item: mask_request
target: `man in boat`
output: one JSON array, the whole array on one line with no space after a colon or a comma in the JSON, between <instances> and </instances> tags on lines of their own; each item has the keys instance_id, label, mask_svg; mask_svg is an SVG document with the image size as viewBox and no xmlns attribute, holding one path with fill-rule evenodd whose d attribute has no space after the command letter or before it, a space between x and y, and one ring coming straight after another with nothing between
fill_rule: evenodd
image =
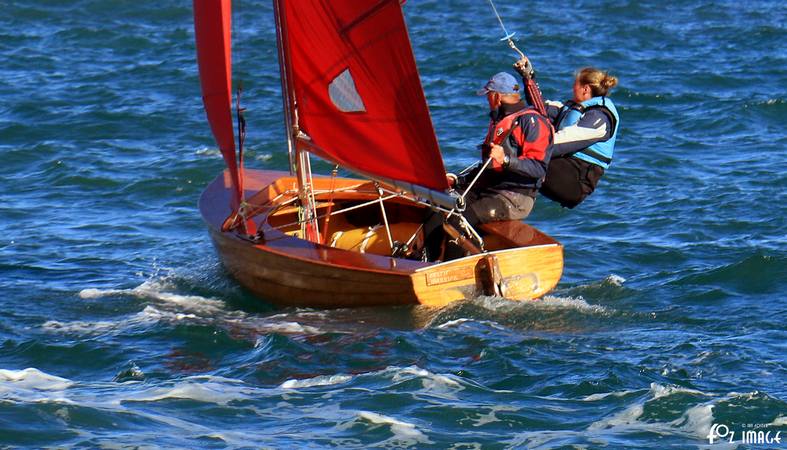
<instances>
[{"instance_id":1,"label":"man in boat","mask_svg":"<svg viewBox=\"0 0 787 450\"><path fill-rule=\"evenodd\" d=\"M472 227L484 223L509 220L521 220L527 217L533 209L541 182L546 174L553 143L553 128L549 120L524 102L520 94L520 83L510 73L500 72L492 77L476 94L486 96L490 111L490 124L481 149L481 159L485 162L457 176L449 174L449 184L457 191L465 194L466 208L462 214L467 224ZM438 219L433 217L426 223L427 250L432 255L439 255L440 233L435 233L439 227ZM448 244L445 250L444 260L460 257L470 249ZM448 219L447 225L461 231L464 224L457 218Z\"/></svg>"},{"instance_id":2,"label":"man in boat","mask_svg":"<svg viewBox=\"0 0 787 450\"><path fill-rule=\"evenodd\" d=\"M603 71L587 66L577 72L573 87L573 99L564 102L546 101L546 112L556 130L553 152L545 180L540 189L541 194L567 208L574 208L592 193L611 162L615 145L619 123L619 116L613 101L607 97L610 89L617 85L617 78ZM524 59L515 63L514 68L523 76L533 76L533 70L528 60Z\"/></svg>"}]
</instances>

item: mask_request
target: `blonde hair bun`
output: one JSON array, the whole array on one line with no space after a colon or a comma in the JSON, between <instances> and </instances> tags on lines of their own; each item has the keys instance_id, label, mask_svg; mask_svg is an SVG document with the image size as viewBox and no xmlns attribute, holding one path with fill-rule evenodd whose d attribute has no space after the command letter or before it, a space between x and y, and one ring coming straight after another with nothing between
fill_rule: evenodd
<instances>
[{"instance_id":1,"label":"blonde hair bun","mask_svg":"<svg viewBox=\"0 0 787 450\"><path fill-rule=\"evenodd\" d=\"M610 75L606 71L602 71L593 67L586 67L581 69L577 72L576 79L578 81L583 85L590 85L593 96L606 96L609 90L618 84L618 78Z\"/></svg>"},{"instance_id":2,"label":"blonde hair bun","mask_svg":"<svg viewBox=\"0 0 787 450\"><path fill-rule=\"evenodd\" d=\"M606 72L604 77L601 81L600 85L607 90L608 90L614 87L618 84L618 78L614 76L608 75Z\"/></svg>"}]
</instances>

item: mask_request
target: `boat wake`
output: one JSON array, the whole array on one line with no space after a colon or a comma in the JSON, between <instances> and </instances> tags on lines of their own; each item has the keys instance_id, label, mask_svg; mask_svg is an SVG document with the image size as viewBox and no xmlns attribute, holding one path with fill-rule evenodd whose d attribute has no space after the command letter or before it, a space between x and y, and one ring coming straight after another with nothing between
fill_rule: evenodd
<instances>
[{"instance_id":1,"label":"boat wake","mask_svg":"<svg viewBox=\"0 0 787 450\"><path fill-rule=\"evenodd\" d=\"M421 307L394 307L385 309L385 314L380 314L380 308L361 308L330 310L296 309L277 310L269 315L246 311L221 298L177 292L191 287L193 281L172 272L156 275L134 288L122 289L106 289L86 288L79 292L79 298L90 301L112 298L131 298L142 307L136 312L101 320L51 320L43 323L43 329L49 332L91 336L146 332L153 326L186 324L218 327L227 330L231 336L258 343L259 337L273 333L292 335L311 335L325 333L357 333L360 329L391 328L455 328L471 322L504 329L568 332L611 327L632 314L604 305L591 303L580 293L591 293L599 289L621 289L626 279L613 274L599 282L575 287L532 301L513 301L499 297L483 296L467 301L454 302L440 309Z\"/></svg>"},{"instance_id":2,"label":"boat wake","mask_svg":"<svg viewBox=\"0 0 787 450\"><path fill-rule=\"evenodd\" d=\"M102 297L124 295L136 297L142 299L151 299L159 301L163 304L176 305L186 310L198 313L209 314L216 313L225 309L226 306L224 301L193 295L185 295L168 292L172 287L168 282L169 276L164 278L147 280L138 287L131 289L109 289L105 290L95 289L83 289L79 294L80 298L87 299L97 299Z\"/></svg>"},{"instance_id":3,"label":"boat wake","mask_svg":"<svg viewBox=\"0 0 787 450\"><path fill-rule=\"evenodd\" d=\"M88 288L79 292L79 297L86 300L94 300L112 297L129 297L141 301L143 309L130 315L118 316L111 320L83 321L66 321L50 320L41 325L47 331L83 335L93 335L116 334L143 331L158 324L185 324L214 326L230 330L232 335L238 337L245 337L254 342L259 335L272 333L291 334L315 334L324 332L318 327L324 317L323 313L306 311L261 316L232 308L222 299L172 292L177 289L174 276L170 275L151 279L132 289L102 289Z\"/></svg>"},{"instance_id":4,"label":"boat wake","mask_svg":"<svg viewBox=\"0 0 787 450\"><path fill-rule=\"evenodd\" d=\"M479 322L509 328L548 331L575 331L597 327L607 324L621 314L616 309L606 306L588 303L583 297L548 295L540 299L531 301L513 301L499 297L481 296L469 301L459 302L449 305L437 312L427 326L445 328L456 326L469 322Z\"/></svg>"}]
</instances>

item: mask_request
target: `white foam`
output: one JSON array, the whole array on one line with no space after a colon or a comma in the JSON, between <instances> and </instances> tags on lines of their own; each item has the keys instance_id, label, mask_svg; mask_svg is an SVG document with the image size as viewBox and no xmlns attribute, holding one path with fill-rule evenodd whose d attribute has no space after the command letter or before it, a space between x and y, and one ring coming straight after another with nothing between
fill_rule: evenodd
<instances>
[{"instance_id":1,"label":"white foam","mask_svg":"<svg viewBox=\"0 0 787 450\"><path fill-rule=\"evenodd\" d=\"M121 396L115 399L116 404L122 401L153 402L169 399L185 399L221 405L227 405L230 401L252 398L256 389L246 385L240 380L211 376L197 376L187 378L171 386L165 387L150 387L134 393L127 394L120 392Z\"/></svg>"},{"instance_id":2,"label":"white foam","mask_svg":"<svg viewBox=\"0 0 787 450\"><path fill-rule=\"evenodd\" d=\"M425 389L431 389L444 390L448 388L452 389L456 388L463 389L460 383L444 375L435 374L424 369L414 366L404 367L406 368L390 367L386 369L393 372L392 381L397 382L403 381L414 378L423 378L422 384Z\"/></svg>"},{"instance_id":3,"label":"white foam","mask_svg":"<svg viewBox=\"0 0 787 450\"><path fill-rule=\"evenodd\" d=\"M0 370L0 397L3 401L23 403L38 402L72 403L66 397L66 391L74 385L73 381L45 373L35 368L28 368L21 370Z\"/></svg>"},{"instance_id":4,"label":"white foam","mask_svg":"<svg viewBox=\"0 0 787 450\"><path fill-rule=\"evenodd\" d=\"M657 383L651 383L650 387L650 391L653 395L653 399L665 397L679 393L684 393L696 395L701 395L705 396L706 394L700 391L682 387L671 385L664 386Z\"/></svg>"},{"instance_id":5,"label":"white foam","mask_svg":"<svg viewBox=\"0 0 787 450\"><path fill-rule=\"evenodd\" d=\"M785 416L779 415L774 421L769 424L770 426L779 427L787 425L787 416Z\"/></svg>"},{"instance_id":6,"label":"white foam","mask_svg":"<svg viewBox=\"0 0 787 450\"><path fill-rule=\"evenodd\" d=\"M225 304L223 301L194 295L183 295L166 292L167 287L164 280L147 280L140 285L132 289L108 289L104 290L92 288L84 289L78 293L80 297L86 299L94 299L112 295L131 295L139 298L154 299L162 302L179 306L192 311L207 314L212 314L224 310Z\"/></svg>"},{"instance_id":7,"label":"white foam","mask_svg":"<svg viewBox=\"0 0 787 450\"><path fill-rule=\"evenodd\" d=\"M72 333L89 335L119 333L130 328L141 326L147 326L159 322L178 322L186 320L200 320L199 316L193 314L167 311L148 305L141 311L131 316L124 320L112 321L81 321L63 322L51 320L44 323L42 327L45 331Z\"/></svg>"},{"instance_id":8,"label":"white foam","mask_svg":"<svg viewBox=\"0 0 787 450\"><path fill-rule=\"evenodd\" d=\"M755 390L755 391L740 393L742 392L731 392L727 395L729 399L733 399L740 398L744 400L749 401L753 400L761 395L760 391Z\"/></svg>"},{"instance_id":9,"label":"white foam","mask_svg":"<svg viewBox=\"0 0 787 450\"><path fill-rule=\"evenodd\" d=\"M87 288L89 289L84 289L79 292L80 298L87 299L93 299L111 295L116 295L128 293L131 291L129 290L124 290L112 289L104 290L93 288Z\"/></svg>"},{"instance_id":10,"label":"white foam","mask_svg":"<svg viewBox=\"0 0 787 450\"><path fill-rule=\"evenodd\" d=\"M751 393L731 393L721 398L717 398L690 407L677 419L666 422L641 421L645 406L648 402L680 393L685 393L710 397L710 395L697 390L668 385L652 383L648 392L645 396L621 411L591 424L586 430L579 432L560 430L543 430L536 432L526 432L518 434L509 444L515 447L538 448L554 448L567 438L575 436L594 442L607 443L611 440L607 437L630 433L653 433L661 435L681 436L700 443L706 440L711 427L714 422L713 409L716 403L738 397L750 398L758 394L757 390ZM586 397L585 400L597 399L612 395L624 395L630 391L622 391L617 393L597 394ZM787 423L785 416L779 416L770 426L780 426ZM712 447L723 449L733 449L736 445L728 446L721 442Z\"/></svg>"},{"instance_id":11,"label":"white foam","mask_svg":"<svg viewBox=\"0 0 787 450\"><path fill-rule=\"evenodd\" d=\"M306 388L316 386L323 386L341 384L349 381L354 377L347 375L334 375L330 376L322 376L306 379L293 379L287 380L279 386L284 389L289 389Z\"/></svg>"},{"instance_id":12,"label":"white foam","mask_svg":"<svg viewBox=\"0 0 787 450\"><path fill-rule=\"evenodd\" d=\"M492 296L479 296L472 300L473 304L480 306L486 309L494 311L501 310L509 309L521 303L517 302L502 297Z\"/></svg>"},{"instance_id":13,"label":"white foam","mask_svg":"<svg viewBox=\"0 0 787 450\"><path fill-rule=\"evenodd\" d=\"M216 156L221 154L219 149L207 147L203 147L196 150L195 154L203 156Z\"/></svg>"},{"instance_id":14,"label":"white foam","mask_svg":"<svg viewBox=\"0 0 787 450\"><path fill-rule=\"evenodd\" d=\"M297 322L268 322L266 328L270 330L270 331L286 333L303 333L316 334L321 332L319 329L314 327L303 325Z\"/></svg>"},{"instance_id":15,"label":"white foam","mask_svg":"<svg viewBox=\"0 0 787 450\"><path fill-rule=\"evenodd\" d=\"M710 432L711 427L713 423L713 413L712 415L713 404L702 404L690 408L683 414L681 418L675 421L671 422L671 425L680 427L686 432L695 436L701 439L705 438Z\"/></svg>"},{"instance_id":16,"label":"white foam","mask_svg":"<svg viewBox=\"0 0 787 450\"><path fill-rule=\"evenodd\" d=\"M588 428L589 431L595 431L613 428L617 428L622 427L627 428L637 423L637 419L644 413L644 404L637 403L607 418L592 423Z\"/></svg>"},{"instance_id":17,"label":"white foam","mask_svg":"<svg viewBox=\"0 0 787 450\"><path fill-rule=\"evenodd\" d=\"M567 439L580 439L588 437L587 432L583 433L566 430L560 430L556 431L548 430L534 431L519 433L512 439L504 442L507 448L546 449L550 449L558 447L566 447L560 444ZM586 448L583 446L576 446L576 448ZM604 441L601 446L607 446Z\"/></svg>"},{"instance_id":18,"label":"white foam","mask_svg":"<svg viewBox=\"0 0 787 450\"><path fill-rule=\"evenodd\" d=\"M709 395L700 391L671 385L661 385L657 383L651 383L647 397L629 406L616 414L593 423L587 428L587 432L598 433L604 433L635 432L639 431L663 434L678 434L693 438L704 438L708 433L713 422L712 410L714 405L712 401L693 406L686 410L679 418L669 422L644 422L638 421L644 411L644 407L647 402L681 393L705 396Z\"/></svg>"},{"instance_id":19,"label":"white foam","mask_svg":"<svg viewBox=\"0 0 787 450\"><path fill-rule=\"evenodd\" d=\"M389 426L391 431L395 436L391 439L405 443L432 443L425 434L418 430L414 424L401 421L391 417L376 413L367 411L360 411L358 417L371 423Z\"/></svg>"},{"instance_id":20,"label":"white foam","mask_svg":"<svg viewBox=\"0 0 787 450\"><path fill-rule=\"evenodd\" d=\"M0 369L0 384L8 384L19 389L30 389L50 391L55 390L63 390L71 387L74 383L70 380L45 373L35 368L27 368L22 370L12 370Z\"/></svg>"},{"instance_id":21,"label":"white foam","mask_svg":"<svg viewBox=\"0 0 787 450\"><path fill-rule=\"evenodd\" d=\"M456 327L460 327L462 324L469 323L474 323L486 326L495 329L503 331L508 331L509 329L494 321L489 320L485 320L465 318L458 318L460 319L451 320L435 326L435 328L444 329ZM427 328L432 327L434 322L439 322L439 316L435 316L426 327ZM507 300L502 300L508 303L517 304L508 300Z\"/></svg>"},{"instance_id":22,"label":"white foam","mask_svg":"<svg viewBox=\"0 0 787 450\"><path fill-rule=\"evenodd\" d=\"M519 411L519 408L510 406L501 405L491 406L489 412L480 415L475 419L473 421L472 425L476 427L482 426L487 424L502 421L496 416L497 412L515 412Z\"/></svg>"},{"instance_id":23,"label":"white foam","mask_svg":"<svg viewBox=\"0 0 787 450\"><path fill-rule=\"evenodd\" d=\"M84 298L97 298L107 295L129 295L146 299L158 300L157 304L149 304L140 312L123 320L113 321L77 321L71 322L47 321L42 327L49 331L69 332L85 334L95 334L119 332L135 326L164 322L172 323L186 321L227 326L235 330L239 329L243 330L248 329L249 335L274 333L291 334L319 334L324 331L316 327L305 325L292 320L292 314L282 314L258 319L241 311L227 311L223 301L199 296L174 294L165 291L166 286L156 281L147 281L136 288L125 290L112 289L108 290L88 289L84 290L79 294ZM291 320L279 320L285 318Z\"/></svg>"},{"instance_id":24,"label":"white foam","mask_svg":"<svg viewBox=\"0 0 787 450\"><path fill-rule=\"evenodd\" d=\"M635 392L637 392L633 390L625 390L621 391L617 391L604 393L599 393L591 394L582 399L582 401L589 401L587 402L597 401L606 398L610 396L618 397L622 397Z\"/></svg>"},{"instance_id":25,"label":"white foam","mask_svg":"<svg viewBox=\"0 0 787 450\"><path fill-rule=\"evenodd\" d=\"M456 326L458 326L467 322L472 322L472 319L462 318L458 319L452 320L439 325L435 328L450 328Z\"/></svg>"},{"instance_id":26,"label":"white foam","mask_svg":"<svg viewBox=\"0 0 787 450\"><path fill-rule=\"evenodd\" d=\"M486 296L481 296L472 300L473 303L490 311L506 313L530 309L551 311L562 310L576 310L584 313L601 314L606 314L614 313L615 310L604 306L588 304L583 297L563 297L551 295L547 295L539 299L517 301L500 297ZM492 326L500 327L498 323L490 322ZM456 319L458 321L463 319Z\"/></svg>"},{"instance_id":27,"label":"white foam","mask_svg":"<svg viewBox=\"0 0 787 450\"><path fill-rule=\"evenodd\" d=\"M142 401L153 402L171 398L182 399L186 399L208 403L212 403L221 405L225 405L238 397L232 393L229 393L224 390L224 386L213 386L202 384L185 383L169 388L159 388L145 396L140 396L134 399L136 401Z\"/></svg>"},{"instance_id":28,"label":"white foam","mask_svg":"<svg viewBox=\"0 0 787 450\"><path fill-rule=\"evenodd\" d=\"M153 306L148 305L138 315L141 319L142 322L158 322L162 321L167 322L178 322L186 320L197 320L201 318L194 314L189 313L173 312L159 309Z\"/></svg>"},{"instance_id":29,"label":"white foam","mask_svg":"<svg viewBox=\"0 0 787 450\"><path fill-rule=\"evenodd\" d=\"M528 303L536 308L551 309L573 309L578 311L599 314L610 314L616 310L599 305L592 305L587 303L583 297L564 297L546 296L541 299Z\"/></svg>"},{"instance_id":30,"label":"white foam","mask_svg":"<svg viewBox=\"0 0 787 450\"><path fill-rule=\"evenodd\" d=\"M60 332L80 334L105 334L120 329L123 324L119 322L101 321L94 322L84 321L63 322L51 320L44 323L42 326L44 330L52 332Z\"/></svg>"},{"instance_id":31,"label":"white foam","mask_svg":"<svg viewBox=\"0 0 787 450\"><path fill-rule=\"evenodd\" d=\"M95 299L115 295L127 295L143 299L157 301L157 305L148 305L141 311L122 320L112 321L82 321L64 322L53 320L45 322L42 327L46 330L56 332L66 332L84 334L97 334L119 332L135 326L152 324L157 322L204 321L211 321L223 316L231 317L235 313L226 311L224 302L220 300L193 295L183 295L167 292L168 288L166 278L148 280L133 289L102 289L88 288L80 291L79 296L84 299Z\"/></svg>"}]
</instances>

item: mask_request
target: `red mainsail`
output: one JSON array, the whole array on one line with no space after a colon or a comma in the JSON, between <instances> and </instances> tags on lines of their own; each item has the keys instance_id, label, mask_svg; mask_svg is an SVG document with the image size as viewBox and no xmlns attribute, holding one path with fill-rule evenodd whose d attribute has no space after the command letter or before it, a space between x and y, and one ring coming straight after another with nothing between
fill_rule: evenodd
<instances>
[{"instance_id":1,"label":"red mainsail","mask_svg":"<svg viewBox=\"0 0 787 450\"><path fill-rule=\"evenodd\" d=\"M241 200L242 180L236 160L235 142L233 128L231 82L231 0L194 0L193 4L197 55L204 104L211 130L220 149L228 169L232 186L232 210L237 211Z\"/></svg>"},{"instance_id":2,"label":"red mainsail","mask_svg":"<svg viewBox=\"0 0 787 450\"><path fill-rule=\"evenodd\" d=\"M311 152L360 173L411 183L437 190L447 189L444 167L417 70L399 0L275 0L278 16L279 30L288 85L297 111L298 125L312 140Z\"/></svg>"}]
</instances>

